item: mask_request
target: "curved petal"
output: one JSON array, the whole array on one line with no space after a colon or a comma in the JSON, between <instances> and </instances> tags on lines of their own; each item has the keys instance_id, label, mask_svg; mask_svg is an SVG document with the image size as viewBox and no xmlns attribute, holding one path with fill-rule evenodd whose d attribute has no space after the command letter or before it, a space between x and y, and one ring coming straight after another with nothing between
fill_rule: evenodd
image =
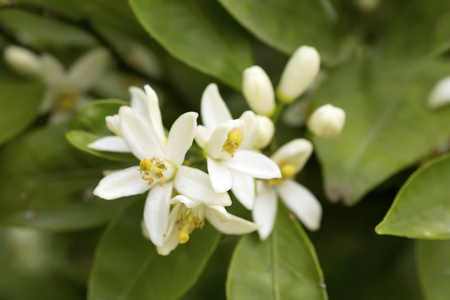
<instances>
[{"instance_id":1,"label":"curved petal","mask_svg":"<svg viewBox=\"0 0 450 300\"><path fill-rule=\"evenodd\" d=\"M215 228L223 233L228 234L244 234L252 232L258 229L258 226L252 222L251 222L228 213L222 206L207 206L205 209L205 216L208 220Z\"/></svg>"},{"instance_id":2,"label":"curved petal","mask_svg":"<svg viewBox=\"0 0 450 300\"><path fill-rule=\"evenodd\" d=\"M43 54L41 58L41 63L42 77L44 82L49 86L53 88L60 88L64 86L67 80L64 68L60 62L56 58L51 55L47 54Z\"/></svg>"},{"instance_id":3,"label":"curved petal","mask_svg":"<svg viewBox=\"0 0 450 300\"><path fill-rule=\"evenodd\" d=\"M250 149L254 148L255 143L258 136L258 133L259 125L257 121L255 113L251 111L245 111L241 116L239 119L243 120L245 124L243 138L240 144L239 148L242 149Z\"/></svg>"},{"instance_id":4,"label":"curved petal","mask_svg":"<svg viewBox=\"0 0 450 300\"><path fill-rule=\"evenodd\" d=\"M129 168L109 174L101 180L95 189L93 193L97 196L104 199L108 200L120 198L122 197L140 194L145 192L151 188L147 181L143 180L141 174L139 170L139 166L134 166Z\"/></svg>"},{"instance_id":5,"label":"curved petal","mask_svg":"<svg viewBox=\"0 0 450 300\"><path fill-rule=\"evenodd\" d=\"M231 189L232 185L232 177L230 171L224 165L210 157L207 157L207 166L211 184L215 192L220 193L226 192Z\"/></svg>"},{"instance_id":6,"label":"curved petal","mask_svg":"<svg viewBox=\"0 0 450 300\"><path fill-rule=\"evenodd\" d=\"M179 230L173 230L169 232L168 232L166 236L164 238L163 245L161 246L157 246L156 249L158 254L161 255L166 256L170 254L179 244L178 236L179 232Z\"/></svg>"},{"instance_id":7,"label":"curved petal","mask_svg":"<svg viewBox=\"0 0 450 300\"><path fill-rule=\"evenodd\" d=\"M220 124L217 128L215 128L210 137L209 141L205 147L206 152L212 157L217 159L220 158L227 158L231 156L228 153L223 151L223 147L228 138L228 134L231 130L236 129L242 134L243 138L245 134L244 131L244 121L240 120L230 120Z\"/></svg>"},{"instance_id":8,"label":"curved petal","mask_svg":"<svg viewBox=\"0 0 450 300\"><path fill-rule=\"evenodd\" d=\"M170 204L172 205L174 204L178 204L182 203L183 204L188 208L193 208L198 206L202 204L201 202L194 201L182 195L178 195L176 196L170 200Z\"/></svg>"},{"instance_id":9,"label":"curved petal","mask_svg":"<svg viewBox=\"0 0 450 300\"><path fill-rule=\"evenodd\" d=\"M112 116L108 116L104 119L106 119L106 124L109 130L118 136L122 136L122 134L120 126L120 118L118 114Z\"/></svg>"},{"instance_id":10,"label":"curved petal","mask_svg":"<svg viewBox=\"0 0 450 300\"><path fill-rule=\"evenodd\" d=\"M179 166L183 163L186 153L192 145L196 130L198 114L194 112L189 112L180 116L175 122L172 126L170 130L167 142L166 151L166 158L170 161L177 166Z\"/></svg>"},{"instance_id":11,"label":"curved petal","mask_svg":"<svg viewBox=\"0 0 450 300\"><path fill-rule=\"evenodd\" d=\"M306 163L309 158L312 154L313 148L312 144L308 140L300 138L301 139L295 139L289 142L278 149L271 157L272 160L279 165L286 164L286 163L293 164L295 167L296 173L300 171Z\"/></svg>"},{"instance_id":12,"label":"curved petal","mask_svg":"<svg viewBox=\"0 0 450 300\"><path fill-rule=\"evenodd\" d=\"M244 173L256 178L264 179L279 178L281 177L281 173L279 168L277 164L263 154L258 153L246 150L240 150L235 153L233 158L221 162L230 169Z\"/></svg>"},{"instance_id":13,"label":"curved petal","mask_svg":"<svg viewBox=\"0 0 450 300\"><path fill-rule=\"evenodd\" d=\"M163 246L164 235L166 232L168 226L170 206L170 199L172 194L173 186L173 182L167 182L164 187L157 185L153 187L147 197L144 210L144 221L151 240L156 246Z\"/></svg>"},{"instance_id":14,"label":"curved petal","mask_svg":"<svg viewBox=\"0 0 450 300\"><path fill-rule=\"evenodd\" d=\"M210 138L211 133L209 129L208 130L205 126L199 125L197 127L195 138L197 145L203 149Z\"/></svg>"},{"instance_id":15,"label":"curved petal","mask_svg":"<svg viewBox=\"0 0 450 300\"><path fill-rule=\"evenodd\" d=\"M216 193L213 189L208 175L202 171L193 168L182 166L178 170L174 182L175 188L178 192L180 194L184 195L192 200L201 202L205 204L220 205L226 206L231 205L231 199L227 193Z\"/></svg>"},{"instance_id":16,"label":"curved petal","mask_svg":"<svg viewBox=\"0 0 450 300\"><path fill-rule=\"evenodd\" d=\"M243 206L250 210L253 209L255 196L255 181L253 177L243 173L236 171L231 172L232 176L232 185L231 189L236 198L241 202Z\"/></svg>"},{"instance_id":17,"label":"curved petal","mask_svg":"<svg viewBox=\"0 0 450 300\"><path fill-rule=\"evenodd\" d=\"M88 148L101 151L118 152L123 152L127 153L131 152L128 146L124 140L120 137L116 136L105 136L88 145Z\"/></svg>"},{"instance_id":18,"label":"curved petal","mask_svg":"<svg viewBox=\"0 0 450 300\"><path fill-rule=\"evenodd\" d=\"M280 196L285 203L307 228L311 230L315 230L319 229L322 215L322 208L320 203L312 193L307 189L303 186L296 182L289 179L284 181L282 185L278 189Z\"/></svg>"},{"instance_id":19,"label":"curved petal","mask_svg":"<svg viewBox=\"0 0 450 300\"><path fill-rule=\"evenodd\" d=\"M71 67L68 73L68 78L78 90L83 91L88 89L92 87L100 78L103 74L107 66L109 59L109 53L105 49L99 48L91 50L80 57Z\"/></svg>"},{"instance_id":20,"label":"curved petal","mask_svg":"<svg viewBox=\"0 0 450 300\"><path fill-rule=\"evenodd\" d=\"M259 235L261 240L265 240L269 236L272 231L274 224L277 208L278 203L276 189L274 188L268 187L264 184L261 184L262 186L255 198L255 203L252 212L253 219L256 224L261 226L258 230Z\"/></svg>"},{"instance_id":21,"label":"curved petal","mask_svg":"<svg viewBox=\"0 0 450 300\"><path fill-rule=\"evenodd\" d=\"M202 96L201 103L201 115L203 123L207 128L212 130L225 121L232 120L232 117L224 101L220 95L218 88L216 84L209 84L204 91Z\"/></svg>"},{"instance_id":22,"label":"curved petal","mask_svg":"<svg viewBox=\"0 0 450 300\"><path fill-rule=\"evenodd\" d=\"M119 113L121 130L124 139L130 148L132 153L140 160L147 158L150 159L155 156L161 158L165 158L165 154L157 137L149 123L136 111L129 107L124 106L120 108Z\"/></svg>"}]
</instances>

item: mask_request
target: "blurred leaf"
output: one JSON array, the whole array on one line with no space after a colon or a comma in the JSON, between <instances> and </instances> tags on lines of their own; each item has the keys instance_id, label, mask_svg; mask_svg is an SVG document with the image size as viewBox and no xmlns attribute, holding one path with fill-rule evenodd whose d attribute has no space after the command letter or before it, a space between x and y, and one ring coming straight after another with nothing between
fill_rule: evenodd
<instances>
[{"instance_id":1,"label":"blurred leaf","mask_svg":"<svg viewBox=\"0 0 450 300\"><path fill-rule=\"evenodd\" d=\"M2 78L0 81L0 88L1 92L0 97L0 144L4 143L27 128L40 113L40 108L43 98L44 89L42 85L34 82L26 82L14 81Z\"/></svg>"},{"instance_id":2,"label":"blurred leaf","mask_svg":"<svg viewBox=\"0 0 450 300\"><path fill-rule=\"evenodd\" d=\"M416 243L416 253L417 265L423 291L427 300L447 300L450 294L450 241L432 241L418 240Z\"/></svg>"},{"instance_id":3,"label":"blurred leaf","mask_svg":"<svg viewBox=\"0 0 450 300\"><path fill-rule=\"evenodd\" d=\"M290 219L288 210L281 203L273 231L266 241L260 241L256 234L243 236L235 249L228 274L227 289L227 295L230 300L241 299L327 299L323 276L313 247L306 234L297 222Z\"/></svg>"},{"instance_id":4,"label":"blurred leaf","mask_svg":"<svg viewBox=\"0 0 450 300\"><path fill-rule=\"evenodd\" d=\"M241 85L241 78L243 70L253 64L249 45L242 31L220 6L215 1L205 0L130 0L131 5L137 17L147 31L152 36L170 53L185 63L205 73L220 79L234 88L239 89Z\"/></svg>"},{"instance_id":5,"label":"blurred leaf","mask_svg":"<svg viewBox=\"0 0 450 300\"><path fill-rule=\"evenodd\" d=\"M426 102L432 87L450 71L450 65L445 61L425 61L420 64L414 64L377 61L366 59L359 59L330 73L328 79L318 88L313 103L318 106L330 103L344 109L347 116L344 130L338 138L326 140L314 137L317 153L323 169L327 196L334 201L341 199L348 205L354 205L370 190L400 170L412 164L430 152L433 148L450 136L450 128L447 123L450 118L450 107L434 110L428 109Z\"/></svg>"},{"instance_id":6,"label":"blurred leaf","mask_svg":"<svg viewBox=\"0 0 450 300\"><path fill-rule=\"evenodd\" d=\"M34 131L10 143L0 151L0 200L0 224L6 225L35 227L57 231L74 230L96 226L105 223L119 210L125 205L127 201L106 201L93 196L93 190L100 180L104 169L117 169L123 166L99 159L90 155L84 154L73 147L66 141L64 134L68 129L66 125L56 127L48 127Z\"/></svg>"},{"instance_id":7,"label":"blurred leaf","mask_svg":"<svg viewBox=\"0 0 450 300\"><path fill-rule=\"evenodd\" d=\"M414 173L403 186L384 219L376 228L377 233L403 236L413 238L436 239L450 239L450 203L448 195L448 185L450 181L450 154L432 162Z\"/></svg>"},{"instance_id":8,"label":"blurred leaf","mask_svg":"<svg viewBox=\"0 0 450 300\"><path fill-rule=\"evenodd\" d=\"M261 40L273 47L286 54L292 54L299 46L305 45L316 47L325 60L330 60L338 55L338 49L336 24L337 18L332 6L328 1L308 0L297 1L289 0L270 0L266 1L250 0L218 0L240 23Z\"/></svg>"},{"instance_id":9,"label":"blurred leaf","mask_svg":"<svg viewBox=\"0 0 450 300\"><path fill-rule=\"evenodd\" d=\"M212 226L206 224L204 230L196 230L187 244L178 246L169 256L159 256L154 245L148 240L143 237L141 229L141 221L143 217L143 202L136 202L120 217L110 224L98 246L89 284L88 299L107 299L111 300L118 299L160 299L167 300L180 298L196 281L219 242L220 235Z\"/></svg>"}]
</instances>

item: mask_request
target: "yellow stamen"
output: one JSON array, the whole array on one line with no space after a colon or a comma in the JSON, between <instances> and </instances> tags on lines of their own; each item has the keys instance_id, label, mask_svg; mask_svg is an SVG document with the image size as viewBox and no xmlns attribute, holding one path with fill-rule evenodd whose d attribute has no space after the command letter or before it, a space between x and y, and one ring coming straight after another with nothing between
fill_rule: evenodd
<instances>
[{"instance_id":1,"label":"yellow stamen","mask_svg":"<svg viewBox=\"0 0 450 300\"><path fill-rule=\"evenodd\" d=\"M164 187L164 182L165 184L166 179L163 173L163 172L167 170L167 168L163 162L158 158L154 157L151 159L144 159L140 161L140 167L139 171L141 172L142 178L144 180L148 181L150 186L154 181L154 180L151 176L150 178L150 173L158 174L160 178L160 183L159 181L160 186Z\"/></svg>"},{"instance_id":2,"label":"yellow stamen","mask_svg":"<svg viewBox=\"0 0 450 300\"><path fill-rule=\"evenodd\" d=\"M63 111L68 112L74 109L76 101L76 97L73 93L67 92L62 92L57 96L56 101L56 105L58 109Z\"/></svg>"},{"instance_id":3,"label":"yellow stamen","mask_svg":"<svg viewBox=\"0 0 450 300\"><path fill-rule=\"evenodd\" d=\"M239 145L242 140L242 135L240 131L236 129L232 129L228 134L228 137L223 146L222 150L228 153L233 157L235 152L239 146Z\"/></svg>"}]
</instances>

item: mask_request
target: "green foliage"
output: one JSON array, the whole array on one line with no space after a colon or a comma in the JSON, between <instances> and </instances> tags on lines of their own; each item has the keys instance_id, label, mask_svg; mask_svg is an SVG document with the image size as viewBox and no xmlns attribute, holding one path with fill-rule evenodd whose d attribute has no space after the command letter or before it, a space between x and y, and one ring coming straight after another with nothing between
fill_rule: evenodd
<instances>
[{"instance_id":1,"label":"green foliage","mask_svg":"<svg viewBox=\"0 0 450 300\"><path fill-rule=\"evenodd\" d=\"M420 169L409 178L398 194L392 206L384 219L377 227L377 233L382 234L388 234L408 237L412 238L433 239L450 239L450 204L447 191L450 174L450 156L448 155L433 161Z\"/></svg>"},{"instance_id":2,"label":"green foliage","mask_svg":"<svg viewBox=\"0 0 450 300\"><path fill-rule=\"evenodd\" d=\"M196 230L187 244L181 245L168 256L159 256L153 244L143 236L141 229L143 203L139 201L134 203L117 219L107 228L97 249L95 262L90 277L88 299L162 299L167 300L180 298L195 282L200 275L210 257L213 253L220 239L220 234L209 223L201 230Z\"/></svg>"},{"instance_id":3,"label":"green foliage","mask_svg":"<svg viewBox=\"0 0 450 300\"><path fill-rule=\"evenodd\" d=\"M281 204L279 208L275 225L272 233L266 241L260 241L256 234L249 235L242 237L235 250L229 270L227 285L227 294L229 299L312 299L327 299L323 276L313 247L305 233L297 222L292 220L287 209Z\"/></svg>"}]
</instances>

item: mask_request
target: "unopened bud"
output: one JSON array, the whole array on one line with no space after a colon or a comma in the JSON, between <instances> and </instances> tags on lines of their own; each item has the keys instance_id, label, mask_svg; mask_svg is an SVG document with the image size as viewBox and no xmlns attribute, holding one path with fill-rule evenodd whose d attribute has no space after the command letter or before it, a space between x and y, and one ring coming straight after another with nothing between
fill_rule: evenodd
<instances>
[{"instance_id":1,"label":"unopened bud","mask_svg":"<svg viewBox=\"0 0 450 300\"><path fill-rule=\"evenodd\" d=\"M445 77L436 84L431 92L429 97L428 100L428 104L429 108L435 109L443 106L450 103L450 77Z\"/></svg>"},{"instance_id":2,"label":"unopened bud","mask_svg":"<svg viewBox=\"0 0 450 300\"><path fill-rule=\"evenodd\" d=\"M319 137L326 138L333 138L339 135L344 125L345 121L345 112L340 108L334 106L330 104L328 104L320 107L313 112L308 121L308 126L309 130Z\"/></svg>"},{"instance_id":3,"label":"unopened bud","mask_svg":"<svg viewBox=\"0 0 450 300\"><path fill-rule=\"evenodd\" d=\"M270 79L266 73L261 67L257 66L253 66L246 69L243 74L243 93L250 107L255 113L268 116L272 115L275 109L275 97L273 88Z\"/></svg>"},{"instance_id":4,"label":"unopened bud","mask_svg":"<svg viewBox=\"0 0 450 300\"><path fill-rule=\"evenodd\" d=\"M12 68L19 73L23 75L35 77L39 76L41 72L41 68L40 61L39 57L31 51L25 48L16 46L8 46L4 51L4 58L8 65Z\"/></svg>"},{"instance_id":5,"label":"unopened bud","mask_svg":"<svg viewBox=\"0 0 450 300\"><path fill-rule=\"evenodd\" d=\"M260 149L267 147L272 140L275 130L275 128L273 123L268 117L259 115L255 117L258 124L258 132L257 137L254 144L255 148Z\"/></svg>"},{"instance_id":6,"label":"unopened bud","mask_svg":"<svg viewBox=\"0 0 450 300\"><path fill-rule=\"evenodd\" d=\"M302 46L294 53L288 62L282 74L279 85L277 89L277 95L281 101L290 104L297 98L302 95L315 78L319 72L320 66L320 56L315 48L306 46Z\"/></svg>"}]
</instances>

